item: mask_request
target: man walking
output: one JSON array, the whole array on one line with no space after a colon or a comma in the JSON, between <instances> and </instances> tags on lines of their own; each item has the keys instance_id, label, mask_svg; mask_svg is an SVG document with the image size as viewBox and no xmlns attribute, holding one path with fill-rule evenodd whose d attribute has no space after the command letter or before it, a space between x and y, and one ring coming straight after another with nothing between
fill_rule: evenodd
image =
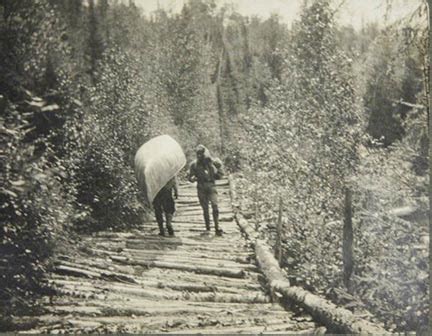
<instances>
[{"instance_id":1,"label":"man walking","mask_svg":"<svg viewBox=\"0 0 432 336\"><path fill-rule=\"evenodd\" d=\"M175 198L178 199L178 192L177 181L176 177L174 177L158 192L153 201L153 205L155 213L156 220L158 224L159 230L159 235L165 236L164 221L163 215L165 212L166 226L169 236L174 236L174 232L172 224L173 215L175 211L175 203L173 197L173 192Z\"/></svg>"},{"instance_id":2,"label":"man walking","mask_svg":"<svg viewBox=\"0 0 432 336\"><path fill-rule=\"evenodd\" d=\"M190 182L197 182L197 189L199 201L203 211L204 219L207 231L210 231L209 203L211 203L214 226L216 235L221 236L223 232L219 227L219 215L217 193L215 184L215 180L221 178L223 174L222 169L222 165L217 163L210 156L208 149L202 145L198 145L196 152L197 159L192 162L188 178ZM215 166L218 165L219 169Z\"/></svg>"}]
</instances>

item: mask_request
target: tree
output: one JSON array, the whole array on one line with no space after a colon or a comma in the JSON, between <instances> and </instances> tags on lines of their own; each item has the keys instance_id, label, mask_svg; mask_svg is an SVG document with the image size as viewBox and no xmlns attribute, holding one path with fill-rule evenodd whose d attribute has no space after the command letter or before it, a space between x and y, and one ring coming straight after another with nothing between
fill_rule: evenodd
<instances>
[{"instance_id":1,"label":"tree","mask_svg":"<svg viewBox=\"0 0 432 336\"><path fill-rule=\"evenodd\" d=\"M89 27L89 36L87 48L87 54L89 58L90 62L90 66L89 73L91 77L93 84L97 83L96 82L97 65L102 56L103 50L103 42L102 37L100 31L99 21L97 13L95 6L94 0L89 0L89 4L88 13L89 17L88 21Z\"/></svg>"}]
</instances>

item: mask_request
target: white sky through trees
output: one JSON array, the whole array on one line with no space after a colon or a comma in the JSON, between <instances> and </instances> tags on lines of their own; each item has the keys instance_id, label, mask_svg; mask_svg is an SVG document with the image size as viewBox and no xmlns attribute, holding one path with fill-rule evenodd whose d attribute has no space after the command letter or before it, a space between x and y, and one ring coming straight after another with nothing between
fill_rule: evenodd
<instances>
[{"instance_id":1,"label":"white sky through trees","mask_svg":"<svg viewBox=\"0 0 432 336\"><path fill-rule=\"evenodd\" d=\"M303 0L214 0L220 6L226 3L233 3L236 10L242 15L251 16L255 15L265 19L273 13L279 14L284 21L289 24L298 17ZM360 28L363 23L367 23L373 21L379 21L384 23L387 9L387 5L388 0L333 0L333 6L336 7L341 4L340 10L338 18L340 23L344 25L352 24L356 28ZM179 11L187 0L135 0L136 5L144 9L145 13L148 14L157 9L159 4L161 9L169 10L175 13ZM421 4L423 0L391 0L392 8L388 15L388 23L392 22L396 19L408 15L412 12Z\"/></svg>"}]
</instances>

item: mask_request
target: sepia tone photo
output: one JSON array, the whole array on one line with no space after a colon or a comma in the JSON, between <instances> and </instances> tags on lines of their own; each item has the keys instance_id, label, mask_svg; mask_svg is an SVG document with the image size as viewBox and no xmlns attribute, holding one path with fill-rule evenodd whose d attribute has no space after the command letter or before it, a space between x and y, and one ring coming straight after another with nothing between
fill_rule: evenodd
<instances>
[{"instance_id":1,"label":"sepia tone photo","mask_svg":"<svg viewBox=\"0 0 432 336\"><path fill-rule=\"evenodd\" d=\"M431 330L429 274L431 178L430 152L430 21L432 2L423 0L0 0L0 333L65 334L236 334L267 335L383 334L428 335Z\"/></svg>"}]
</instances>

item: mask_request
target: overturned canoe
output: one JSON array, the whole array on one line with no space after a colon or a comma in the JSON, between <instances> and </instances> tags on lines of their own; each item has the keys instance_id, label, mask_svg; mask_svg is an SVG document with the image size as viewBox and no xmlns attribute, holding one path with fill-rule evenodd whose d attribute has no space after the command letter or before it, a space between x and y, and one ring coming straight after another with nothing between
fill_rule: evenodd
<instances>
[{"instance_id":1,"label":"overturned canoe","mask_svg":"<svg viewBox=\"0 0 432 336\"><path fill-rule=\"evenodd\" d=\"M140 188L143 192L149 203L152 203L156 195L166 183L176 175L186 165L186 157L181 147L173 138L168 135L162 135L151 139L140 147L135 156L135 173Z\"/></svg>"}]
</instances>

